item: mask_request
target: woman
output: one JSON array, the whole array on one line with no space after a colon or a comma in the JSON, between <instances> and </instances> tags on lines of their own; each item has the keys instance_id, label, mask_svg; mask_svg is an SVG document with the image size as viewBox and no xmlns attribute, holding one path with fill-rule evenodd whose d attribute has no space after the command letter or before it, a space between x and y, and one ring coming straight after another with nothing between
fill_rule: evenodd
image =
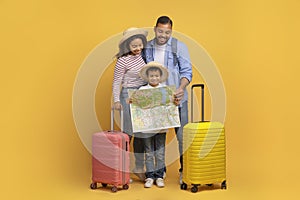
<instances>
[{"instance_id":1,"label":"woman","mask_svg":"<svg viewBox=\"0 0 300 200\"><path fill-rule=\"evenodd\" d=\"M132 125L129 106L126 102L128 98L128 89L137 89L146 83L140 78L139 73L141 69L145 64L145 62L142 57L142 49L146 46L147 42L146 38L148 34L146 30L139 28L130 28L123 32L123 36L119 44L119 51L116 56L117 60L114 71L113 86L113 91L114 103L113 107L118 110L123 109L123 131L129 135L131 139L133 133L132 129ZM135 157L135 169L132 171L144 182L144 147L143 138L139 137L138 133L136 133L133 142L133 149Z\"/></svg>"}]
</instances>

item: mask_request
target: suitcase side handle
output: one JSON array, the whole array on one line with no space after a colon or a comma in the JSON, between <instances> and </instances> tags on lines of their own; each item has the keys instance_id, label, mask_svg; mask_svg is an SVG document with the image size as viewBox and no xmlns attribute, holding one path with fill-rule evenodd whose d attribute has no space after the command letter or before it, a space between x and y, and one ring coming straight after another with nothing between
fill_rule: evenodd
<instances>
[{"instance_id":1,"label":"suitcase side handle","mask_svg":"<svg viewBox=\"0 0 300 200\"><path fill-rule=\"evenodd\" d=\"M201 120L203 123L204 119L204 84L193 84L191 87L191 122L193 122L193 91L194 87L201 87Z\"/></svg>"},{"instance_id":2,"label":"suitcase side handle","mask_svg":"<svg viewBox=\"0 0 300 200\"><path fill-rule=\"evenodd\" d=\"M111 122L110 127L113 132L114 129L114 110L116 109L112 108L111 109ZM123 132L123 111L121 108L120 113L120 117L121 115L120 120L121 126L120 129L121 127L121 132Z\"/></svg>"}]
</instances>

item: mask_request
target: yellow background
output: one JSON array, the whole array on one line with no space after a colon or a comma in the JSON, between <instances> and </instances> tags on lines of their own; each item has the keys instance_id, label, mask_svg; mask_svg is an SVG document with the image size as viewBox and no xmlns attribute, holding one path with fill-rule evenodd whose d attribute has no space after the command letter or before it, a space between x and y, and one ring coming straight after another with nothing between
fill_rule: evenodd
<instances>
[{"instance_id":1,"label":"yellow background","mask_svg":"<svg viewBox=\"0 0 300 200\"><path fill-rule=\"evenodd\" d=\"M85 1L31 0L25 1L9 0L0 0L0 6L1 104L1 154L0 177L1 199L169 199L297 199L300 178L299 167L299 94L299 32L300 4L298 0L254 0L250 1L240 0L196 0L184 1L180 0L164 1L103 1L89 0ZM174 20L174 29L191 37L205 48L218 67L225 85L227 97L226 134L227 144L227 173L228 187L226 191L217 190L200 192L193 194L189 191L181 191L177 184L176 163L169 172L166 188L145 190L140 184L133 184L128 191L120 191L114 194L106 190L93 191L89 189L91 170L91 157L80 141L74 123L72 113L72 91L77 72L84 59L94 47L112 35L119 33L131 26L146 27L153 26L157 17L164 14L168 15ZM108 92L110 87L103 91Z\"/></svg>"}]
</instances>

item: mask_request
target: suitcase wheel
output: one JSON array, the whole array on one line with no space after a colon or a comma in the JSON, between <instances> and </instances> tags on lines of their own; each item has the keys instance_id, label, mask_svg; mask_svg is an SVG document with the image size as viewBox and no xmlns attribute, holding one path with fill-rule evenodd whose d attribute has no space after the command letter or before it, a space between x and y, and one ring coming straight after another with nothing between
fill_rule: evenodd
<instances>
[{"instance_id":1,"label":"suitcase wheel","mask_svg":"<svg viewBox=\"0 0 300 200\"><path fill-rule=\"evenodd\" d=\"M90 186L90 188L94 190L95 189L97 188L97 183L91 183Z\"/></svg>"},{"instance_id":2,"label":"suitcase wheel","mask_svg":"<svg viewBox=\"0 0 300 200\"><path fill-rule=\"evenodd\" d=\"M227 189L227 186L226 181L227 180L223 181L221 185L221 189Z\"/></svg>"},{"instance_id":3,"label":"suitcase wheel","mask_svg":"<svg viewBox=\"0 0 300 200\"><path fill-rule=\"evenodd\" d=\"M129 186L130 185L127 184L123 185L123 189L127 190L128 188L129 190Z\"/></svg>"},{"instance_id":4,"label":"suitcase wheel","mask_svg":"<svg viewBox=\"0 0 300 200\"><path fill-rule=\"evenodd\" d=\"M186 183L182 183L181 186L182 191L183 190L187 190L187 184Z\"/></svg>"},{"instance_id":5,"label":"suitcase wheel","mask_svg":"<svg viewBox=\"0 0 300 200\"><path fill-rule=\"evenodd\" d=\"M102 187L105 187L103 188L107 187L107 184L106 183L102 183Z\"/></svg>"},{"instance_id":6,"label":"suitcase wheel","mask_svg":"<svg viewBox=\"0 0 300 200\"><path fill-rule=\"evenodd\" d=\"M191 192L194 193L195 193L199 190L198 189L197 185L193 185L192 189L191 187Z\"/></svg>"},{"instance_id":7,"label":"suitcase wheel","mask_svg":"<svg viewBox=\"0 0 300 200\"><path fill-rule=\"evenodd\" d=\"M111 189L111 191L115 193L116 191L117 193L117 189L118 190L116 186L113 186Z\"/></svg>"}]
</instances>

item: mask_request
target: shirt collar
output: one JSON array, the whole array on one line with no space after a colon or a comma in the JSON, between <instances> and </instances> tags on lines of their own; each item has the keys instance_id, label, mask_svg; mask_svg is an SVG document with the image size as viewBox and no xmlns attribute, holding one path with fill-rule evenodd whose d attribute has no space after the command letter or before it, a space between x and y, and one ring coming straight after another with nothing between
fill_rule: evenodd
<instances>
[{"instance_id":1,"label":"shirt collar","mask_svg":"<svg viewBox=\"0 0 300 200\"><path fill-rule=\"evenodd\" d=\"M155 37L154 39L150 41L150 45L154 47L155 45L155 39L156 41ZM172 37L170 37L167 43L167 46L171 46L171 43Z\"/></svg>"}]
</instances>

